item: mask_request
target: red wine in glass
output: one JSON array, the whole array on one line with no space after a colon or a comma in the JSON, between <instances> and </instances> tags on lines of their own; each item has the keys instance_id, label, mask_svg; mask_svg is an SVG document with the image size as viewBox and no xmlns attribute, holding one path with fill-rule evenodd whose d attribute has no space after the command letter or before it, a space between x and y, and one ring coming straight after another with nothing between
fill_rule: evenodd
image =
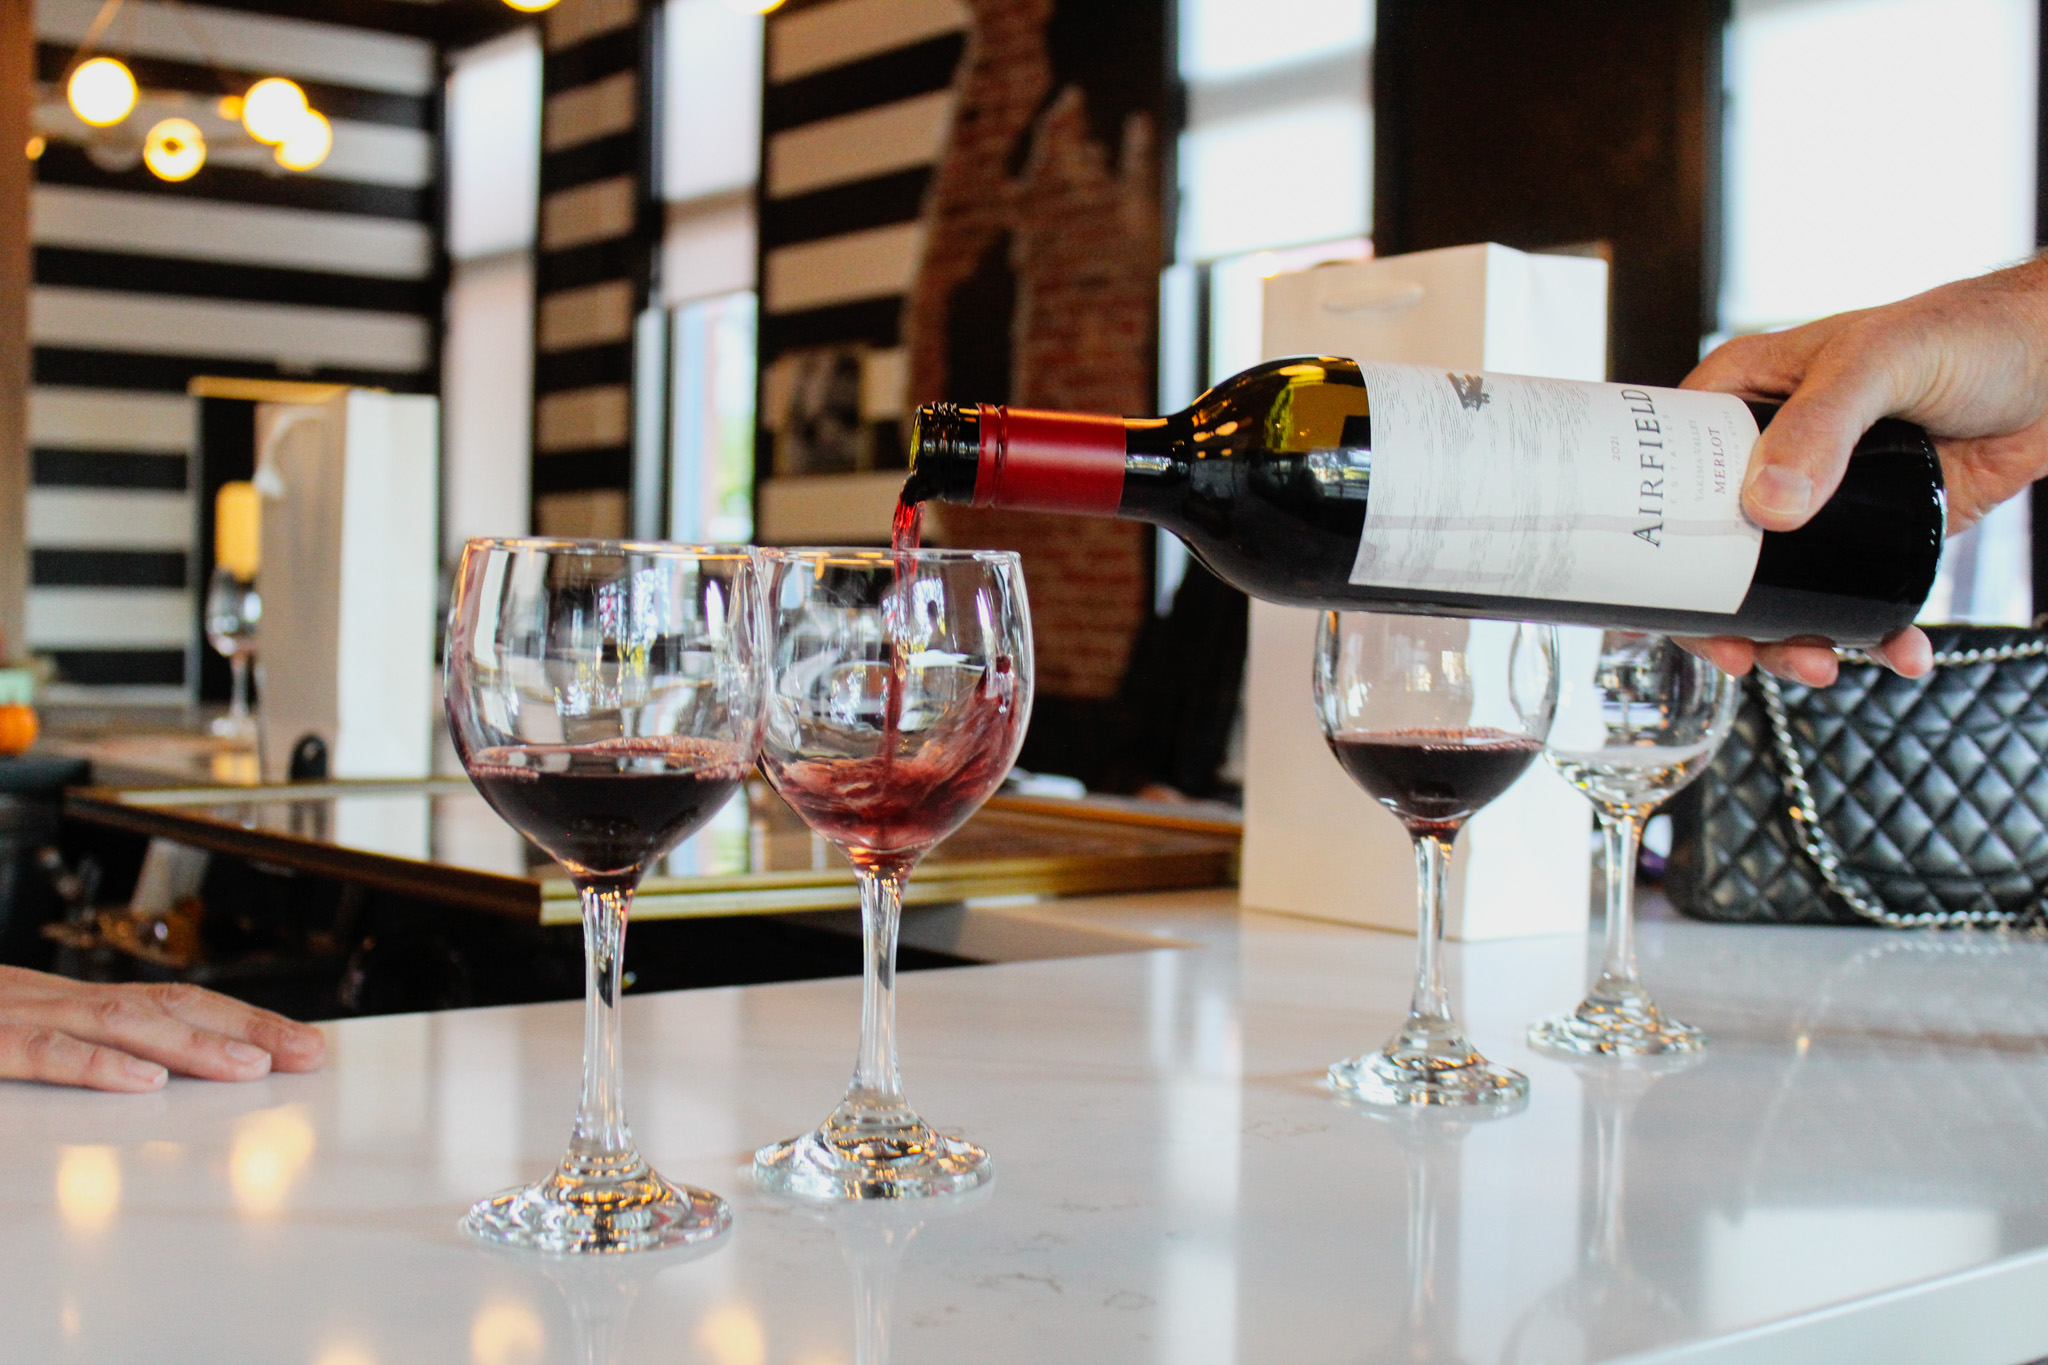
<instances>
[{"instance_id":1,"label":"red wine in glass","mask_svg":"<svg viewBox=\"0 0 2048 1365\"><path fill-rule=\"evenodd\" d=\"M465 770L497 813L564 866L580 874L636 883L644 867L700 827L738 788L747 774L746 754L727 742L684 736L622 737L585 745L536 744L493 746L465 756Z\"/></svg>"},{"instance_id":2,"label":"red wine in glass","mask_svg":"<svg viewBox=\"0 0 2048 1365\"><path fill-rule=\"evenodd\" d=\"M1540 740L1495 729L1424 729L1343 733L1330 736L1328 743L1347 774L1415 833L1449 835L1469 817L1507 790L1543 750Z\"/></svg>"},{"instance_id":3,"label":"red wine in glass","mask_svg":"<svg viewBox=\"0 0 2048 1365\"><path fill-rule=\"evenodd\" d=\"M901 682L891 685L885 711L885 749L871 757L784 761L763 757L777 790L811 829L844 848L857 866L884 866L929 847L963 823L1008 774L1021 723L1009 658L998 658L970 698L954 702L938 731L923 736L915 754L898 756Z\"/></svg>"}]
</instances>

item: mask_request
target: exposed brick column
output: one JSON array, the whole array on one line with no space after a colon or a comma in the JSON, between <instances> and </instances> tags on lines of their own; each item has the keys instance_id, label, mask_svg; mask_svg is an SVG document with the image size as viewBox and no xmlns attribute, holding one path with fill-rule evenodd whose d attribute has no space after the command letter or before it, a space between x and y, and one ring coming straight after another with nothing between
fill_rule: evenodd
<instances>
[{"instance_id":1,"label":"exposed brick column","mask_svg":"<svg viewBox=\"0 0 2048 1365\"><path fill-rule=\"evenodd\" d=\"M910 402L994 400L1029 406L1124 414L1150 412L1153 406L1155 330L1162 235L1156 122L1146 111L1126 115L1106 146L1089 119L1086 94L1078 84L1059 84L1046 33L1055 7L1051 0L972 0L976 23L959 80L961 99L949 148L933 185L926 259L906 311ZM1046 696L1097 701L1115 696L1148 606L1147 531L1136 524L949 507L938 509L936 530L946 543L1018 549L1024 556L1034 615L1039 689ZM1014 278L1014 312L989 326L1008 324L1008 392L966 392L950 370L959 354L957 339L977 326L972 301L989 295L974 282L1005 270Z\"/></svg>"}]
</instances>

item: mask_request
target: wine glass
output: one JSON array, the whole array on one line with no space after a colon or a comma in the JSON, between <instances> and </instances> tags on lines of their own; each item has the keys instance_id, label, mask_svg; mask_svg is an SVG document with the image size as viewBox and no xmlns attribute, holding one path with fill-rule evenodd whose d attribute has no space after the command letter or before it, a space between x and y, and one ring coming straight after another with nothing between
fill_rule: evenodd
<instances>
[{"instance_id":1,"label":"wine glass","mask_svg":"<svg viewBox=\"0 0 2048 1365\"><path fill-rule=\"evenodd\" d=\"M1510 787L1541 750L1558 698L1556 631L1548 625L1326 612L1318 634L1313 689L1318 716L1333 753L1352 779L1403 822L1414 842L1418 873L1418 966L1411 1006L1402 1026L1381 1051L1332 1065L1328 1081L1339 1093L1375 1104L1477 1105L1518 1103L1527 1096L1527 1080L1520 1073L1492 1065L1463 1038L1444 989L1440 959L1450 854L1457 832L1470 816Z\"/></svg>"},{"instance_id":2,"label":"wine glass","mask_svg":"<svg viewBox=\"0 0 2048 1365\"><path fill-rule=\"evenodd\" d=\"M860 1040L853 1077L843 1100L817 1130L758 1151L753 1167L758 1184L775 1193L834 1199L901 1198L970 1190L990 1177L989 1157L973 1144L934 1131L902 1098L895 1043L895 956L903 886L921 856L962 824L998 788L1015 760L1030 708L1033 672L1028 609L1018 556L999 551L760 550L769 677L760 764L769 781L812 830L838 846L854 864L860 883L865 958Z\"/></svg>"},{"instance_id":3,"label":"wine glass","mask_svg":"<svg viewBox=\"0 0 2048 1365\"><path fill-rule=\"evenodd\" d=\"M729 1227L730 1211L716 1194L670 1183L651 1170L635 1150L621 1096L619 993L624 932L633 893L645 868L706 822L741 786L756 757L761 707L756 579L745 549L607 541L478 539L467 543L459 570L446 653L446 701L452 735L467 773L494 810L566 869L581 894L586 954L585 1048L581 1102L567 1153L555 1171L531 1186L504 1191L473 1206L462 1226L483 1240L560 1254L622 1252L702 1242Z\"/></svg>"},{"instance_id":4,"label":"wine glass","mask_svg":"<svg viewBox=\"0 0 2048 1365\"><path fill-rule=\"evenodd\" d=\"M237 573L230 565L220 565L212 575L205 604L205 628L208 641L217 652L228 659L233 676L229 714L213 723L214 734L243 737L254 733L249 704L249 676L261 614L261 600L253 579Z\"/></svg>"},{"instance_id":5,"label":"wine glass","mask_svg":"<svg viewBox=\"0 0 2048 1365\"><path fill-rule=\"evenodd\" d=\"M1568 671L1568 688L1590 687L1597 706L1567 707L1565 732L1552 735L1544 755L1554 769L1593 801L1604 837L1607 884L1604 959L1584 1000L1573 1012L1531 1025L1528 1040L1537 1047L1572 1053L1644 1055L1689 1051L1705 1046L1699 1030L1662 1014L1638 978L1633 935L1633 887L1643 826L1656 807L1696 778L1706 768L1731 727L1741 690L1732 678L1660 635L1610 630L1601 636L1597 660Z\"/></svg>"}]
</instances>

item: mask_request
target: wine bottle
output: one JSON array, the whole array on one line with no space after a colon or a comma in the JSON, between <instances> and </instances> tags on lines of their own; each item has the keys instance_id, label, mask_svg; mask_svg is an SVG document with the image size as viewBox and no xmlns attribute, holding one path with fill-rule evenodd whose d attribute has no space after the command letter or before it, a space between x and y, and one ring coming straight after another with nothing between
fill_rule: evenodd
<instances>
[{"instance_id":1,"label":"wine bottle","mask_svg":"<svg viewBox=\"0 0 2048 1365\"><path fill-rule=\"evenodd\" d=\"M953 404L925 405L915 422L905 505L927 500L1138 519L1174 531L1216 575L1256 598L1319 608L1534 620L1773 640L1812 637L1865 648L1911 623L1932 586L1943 539L1946 497L1933 444L1919 427L1886 418L1862 437L1837 493L1798 531L1764 532L1741 514L1740 491L1751 447L1777 407L1718 393L1530 378L1325 357L1269 361L1223 382L1171 417L1123 418Z\"/></svg>"}]
</instances>

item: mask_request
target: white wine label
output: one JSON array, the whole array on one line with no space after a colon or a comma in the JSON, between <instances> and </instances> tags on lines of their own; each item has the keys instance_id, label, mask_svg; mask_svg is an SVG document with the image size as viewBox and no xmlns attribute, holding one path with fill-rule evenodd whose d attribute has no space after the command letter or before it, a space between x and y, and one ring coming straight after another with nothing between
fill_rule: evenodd
<instances>
[{"instance_id":1,"label":"white wine label","mask_svg":"<svg viewBox=\"0 0 2048 1365\"><path fill-rule=\"evenodd\" d=\"M1463 372L1359 360L1370 403L1372 458L1367 516L1350 582L1361 585L1728 613L1741 604L1754 573L1763 534L1740 511L1740 488L1759 429L1742 400L1716 393Z\"/></svg>"}]
</instances>

